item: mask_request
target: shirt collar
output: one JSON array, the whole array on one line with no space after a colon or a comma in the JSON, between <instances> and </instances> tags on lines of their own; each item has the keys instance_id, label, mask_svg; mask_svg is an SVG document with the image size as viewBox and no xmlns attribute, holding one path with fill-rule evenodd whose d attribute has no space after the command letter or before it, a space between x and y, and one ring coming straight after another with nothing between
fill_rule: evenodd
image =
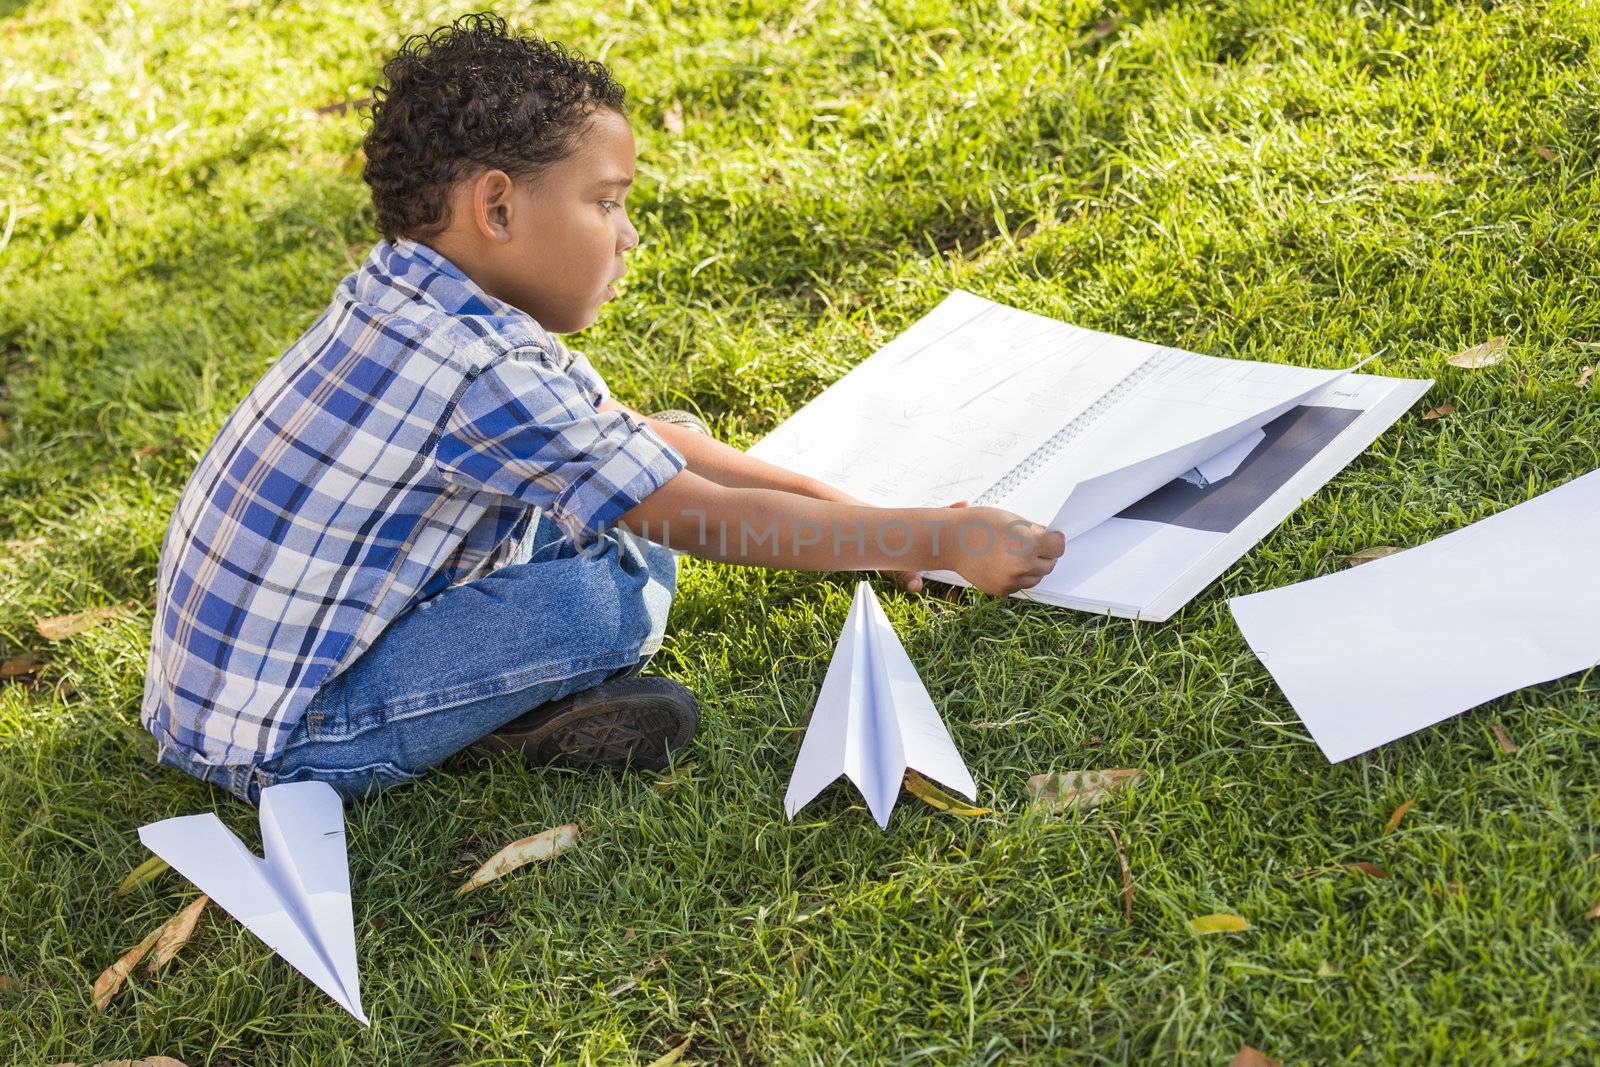
<instances>
[{"instance_id":1,"label":"shirt collar","mask_svg":"<svg viewBox=\"0 0 1600 1067\"><path fill-rule=\"evenodd\" d=\"M362 297L383 299L397 289L409 299L426 301L449 315L484 316L534 322L528 314L488 293L445 256L426 244L405 238L380 240L373 249L361 274L360 287L371 291L362 293Z\"/></svg>"}]
</instances>

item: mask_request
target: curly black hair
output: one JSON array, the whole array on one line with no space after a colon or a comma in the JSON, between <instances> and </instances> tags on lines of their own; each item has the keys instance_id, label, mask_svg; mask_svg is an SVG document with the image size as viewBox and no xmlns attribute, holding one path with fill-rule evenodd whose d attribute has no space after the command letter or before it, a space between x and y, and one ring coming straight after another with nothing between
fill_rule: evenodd
<instances>
[{"instance_id":1,"label":"curly black hair","mask_svg":"<svg viewBox=\"0 0 1600 1067\"><path fill-rule=\"evenodd\" d=\"M370 129L365 137L363 178L371 188L380 230L386 238L426 239L448 225L448 194L455 181L484 169L499 168L515 179L529 178L570 153L593 112L601 107L623 113L625 92L602 64L537 36L511 33L503 19L490 13L476 13L427 34L411 35L383 68L384 85L375 90Z\"/></svg>"}]
</instances>

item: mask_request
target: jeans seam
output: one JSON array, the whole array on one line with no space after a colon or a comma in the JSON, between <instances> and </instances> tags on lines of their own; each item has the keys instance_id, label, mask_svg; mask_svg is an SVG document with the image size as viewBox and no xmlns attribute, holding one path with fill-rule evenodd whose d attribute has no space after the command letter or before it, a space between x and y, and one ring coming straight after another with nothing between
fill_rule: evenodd
<instances>
[{"instance_id":1,"label":"jeans seam","mask_svg":"<svg viewBox=\"0 0 1600 1067\"><path fill-rule=\"evenodd\" d=\"M562 663L558 668L546 666L503 675L487 682L477 682L436 693L412 696L346 717L348 721L376 716L373 721L347 733L324 730L320 737L308 736L304 741L284 747L284 754L312 741L345 742L387 724L446 710L484 698L524 689L541 682L566 680L599 669L616 669L637 660L640 656L636 650L631 652L616 652Z\"/></svg>"}]
</instances>

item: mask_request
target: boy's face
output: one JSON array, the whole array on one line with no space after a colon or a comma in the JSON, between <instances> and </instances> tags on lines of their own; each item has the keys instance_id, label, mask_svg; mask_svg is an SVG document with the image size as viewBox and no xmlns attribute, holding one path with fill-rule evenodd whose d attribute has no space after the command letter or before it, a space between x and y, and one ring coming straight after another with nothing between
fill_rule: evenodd
<instances>
[{"instance_id":1,"label":"boy's face","mask_svg":"<svg viewBox=\"0 0 1600 1067\"><path fill-rule=\"evenodd\" d=\"M627 270L622 257L638 244L639 236L626 214L625 199L635 173L635 143L627 120L607 107L592 114L588 128L579 136L575 151L530 180L505 183L482 177L466 184L471 214L480 211L491 240L479 244L473 267L462 266L488 292L530 314L551 332L569 333L592 324L601 305L615 295L613 285Z\"/></svg>"}]
</instances>

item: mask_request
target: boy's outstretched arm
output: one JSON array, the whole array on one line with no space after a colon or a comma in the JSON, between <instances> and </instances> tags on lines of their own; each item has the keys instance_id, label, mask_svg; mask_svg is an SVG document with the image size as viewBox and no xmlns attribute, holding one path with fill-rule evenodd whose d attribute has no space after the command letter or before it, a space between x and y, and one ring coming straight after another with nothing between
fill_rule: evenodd
<instances>
[{"instance_id":1,"label":"boy's outstretched arm","mask_svg":"<svg viewBox=\"0 0 1600 1067\"><path fill-rule=\"evenodd\" d=\"M739 449L685 426L660 421L638 413L609 398L599 409L604 410L613 407L627 411L648 424L669 444L683 455L691 471L720 485L738 488L770 488L816 499L854 504L865 503L835 486L753 457ZM909 591L919 592L924 584L918 571L901 566L896 571L897 580Z\"/></svg>"},{"instance_id":2,"label":"boy's outstretched arm","mask_svg":"<svg viewBox=\"0 0 1600 1067\"><path fill-rule=\"evenodd\" d=\"M599 410L624 410L647 424L684 457L690 470L708 480L727 487L776 489L818 499L858 503L853 497L825 483L750 456L741 450L688 427L657 420L641 414L611 398L599 405Z\"/></svg>"},{"instance_id":3,"label":"boy's outstretched arm","mask_svg":"<svg viewBox=\"0 0 1600 1067\"><path fill-rule=\"evenodd\" d=\"M780 489L721 485L686 468L621 517L626 528L651 540L712 560L806 571L909 570L952 570L981 591L1002 596L1038 584L1065 550L1063 535L996 508L882 508L811 497Z\"/></svg>"}]
</instances>

